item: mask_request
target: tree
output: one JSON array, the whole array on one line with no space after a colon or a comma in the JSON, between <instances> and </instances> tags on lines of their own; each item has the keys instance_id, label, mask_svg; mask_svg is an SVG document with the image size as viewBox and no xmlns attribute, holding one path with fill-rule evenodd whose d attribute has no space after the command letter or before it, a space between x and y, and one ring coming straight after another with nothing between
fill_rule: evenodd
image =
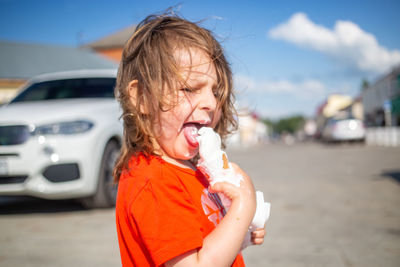
<instances>
[{"instance_id":1,"label":"tree","mask_svg":"<svg viewBox=\"0 0 400 267\"><path fill-rule=\"evenodd\" d=\"M362 81L361 86L362 91L366 90L370 85L367 79L364 78Z\"/></svg>"},{"instance_id":2,"label":"tree","mask_svg":"<svg viewBox=\"0 0 400 267\"><path fill-rule=\"evenodd\" d=\"M292 116L284 118L281 119L277 121L273 121L265 117L262 121L271 129L273 129L273 132L280 134L283 132L294 133L300 129L303 126L305 122L305 118L304 117L300 115L295 115L297 116Z\"/></svg>"},{"instance_id":3,"label":"tree","mask_svg":"<svg viewBox=\"0 0 400 267\"><path fill-rule=\"evenodd\" d=\"M274 127L274 123L275 124L272 120L267 118L263 118L262 121L265 125L266 125L271 129L275 128Z\"/></svg>"},{"instance_id":4,"label":"tree","mask_svg":"<svg viewBox=\"0 0 400 267\"><path fill-rule=\"evenodd\" d=\"M275 130L280 134L283 132L294 133L297 131L304 125L305 119L303 116L299 115L295 116L293 116L281 119L275 124Z\"/></svg>"}]
</instances>

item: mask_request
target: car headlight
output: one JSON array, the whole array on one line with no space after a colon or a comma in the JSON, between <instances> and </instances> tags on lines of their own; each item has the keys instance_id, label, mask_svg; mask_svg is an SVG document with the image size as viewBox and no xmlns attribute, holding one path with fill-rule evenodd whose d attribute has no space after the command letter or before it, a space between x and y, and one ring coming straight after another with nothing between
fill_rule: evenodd
<instances>
[{"instance_id":1,"label":"car headlight","mask_svg":"<svg viewBox=\"0 0 400 267\"><path fill-rule=\"evenodd\" d=\"M76 121L72 121L55 123L38 126L33 130L32 134L35 135L67 135L78 134L86 132L90 130L94 125L95 124L90 121L84 120L78 120Z\"/></svg>"}]
</instances>

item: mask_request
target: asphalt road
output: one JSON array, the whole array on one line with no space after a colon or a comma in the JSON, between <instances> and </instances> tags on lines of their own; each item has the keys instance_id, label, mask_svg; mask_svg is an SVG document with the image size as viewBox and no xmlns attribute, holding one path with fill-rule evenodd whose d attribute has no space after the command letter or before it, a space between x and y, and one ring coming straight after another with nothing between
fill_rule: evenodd
<instances>
[{"instance_id":1,"label":"asphalt road","mask_svg":"<svg viewBox=\"0 0 400 267\"><path fill-rule=\"evenodd\" d=\"M361 145L340 145L300 144L289 146L275 144L243 150L234 149L228 150L229 159L237 163L250 174L257 189L263 191L267 201L271 202L271 216L267 224L267 235L264 245L248 248L243 252L247 266L259 267L264 266L338 266L351 267L400 266L400 148L373 147ZM53 202L28 199L3 198L0 201L0 266L30 266L34 267L59 266L120 266L119 256L114 221L114 210L85 210L77 203L70 201L59 201Z\"/></svg>"}]
</instances>

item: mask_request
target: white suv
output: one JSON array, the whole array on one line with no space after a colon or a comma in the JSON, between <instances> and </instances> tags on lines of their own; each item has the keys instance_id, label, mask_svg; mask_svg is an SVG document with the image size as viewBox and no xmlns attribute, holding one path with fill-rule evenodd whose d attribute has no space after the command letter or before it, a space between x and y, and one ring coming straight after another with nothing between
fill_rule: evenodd
<instances>
[{"instance_id":1,"label":"white suv","mask_svg":"<svg viewBox=\"0 0 400 267\"><path fill-rule=\"evenodd\" d=\"M0 108L0 195L26 195L49 199L66 199L77 198L88 208L110 207L114 205L117 189L117 185L113 183L112 172L115 161L118 155L122 138L122 124L119 120L120 108L114 98L114 91L116 76L116 70L83 70L49 74L39 76L29 81L23 90L9 103Z\"/></svg>"}]
</instances>

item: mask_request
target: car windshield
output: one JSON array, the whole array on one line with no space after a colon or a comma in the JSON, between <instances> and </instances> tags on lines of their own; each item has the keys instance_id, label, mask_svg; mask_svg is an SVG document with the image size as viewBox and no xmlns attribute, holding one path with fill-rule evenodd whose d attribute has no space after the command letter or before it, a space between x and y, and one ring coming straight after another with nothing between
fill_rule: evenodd
<instances>
[{"instance_id":1,"label":"car windshield","mask_svg":"<svg viewBox=\"0 0 400 267\"><path fill-rule=\"evenodd\" d=\"M327 120L327 123L328 125L332 125L338 122L349 120L353 120L357 119L353 116L348 116L346 117L334 117Z\"/></svg>"},{"instance_id":2,"label":"car windshield","mask_svg":"<svg viewBox=\"0 0 400 267\"><path fill-rule=\"evenodd\" d=\"M11 103L29 101L52 100L59 99L82 98L113 98L114 96L115 78L78 78L74 79L57 80L34 83L23 91L12 100Z\"/></svg>"}]
</instances>

